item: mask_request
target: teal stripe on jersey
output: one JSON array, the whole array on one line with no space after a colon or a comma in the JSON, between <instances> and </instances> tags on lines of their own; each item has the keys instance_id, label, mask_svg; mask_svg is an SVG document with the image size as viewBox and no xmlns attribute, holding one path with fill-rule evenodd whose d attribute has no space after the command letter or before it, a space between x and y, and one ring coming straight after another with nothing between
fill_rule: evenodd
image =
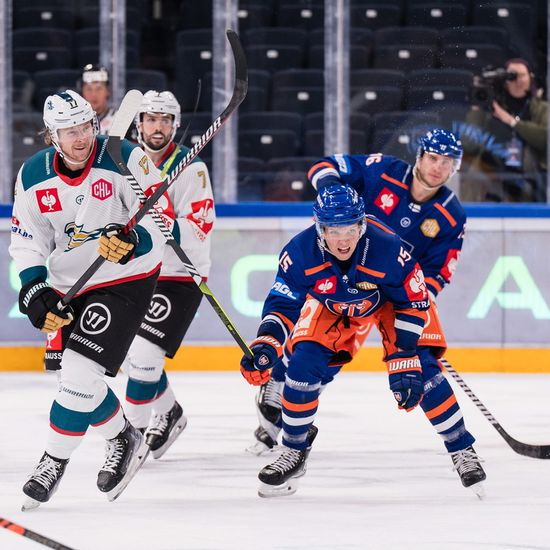
<instances>
[{"instance_id":1,"label":"teal stripe on jersey","mask_svg":"<svg viewBox=\"0 0 550 550\"><path fill-rule=\"evenodd\" d=\"M107 394L105 398L102 402L94 411L90 413L90 424L94 426L105 422L117 412L120 407L120 403L118 399L109 387Z\"/></svg>"},{"instance_id":2,"label":"teal stripe on jersey","mask_svg":"<svg viewBox=\"0 0 550 550\"><path fill-rule=\"evenodd\" d=\"M27 160L24 163L21 175L23 189L26 191L33 186L44 182L57 176L53 168L53 161L55 150L53 146L39 151Z\"/></svg>"},{"instance_id":3,"label":"teal stripe on jersey","mask_svg":"<svg viewBox=\"0 0 550 550\"><path fill-rule=\"evenodd\" d=\"M19 276L22 286L34 280L39 281L46 281L47 277L47 270L45 266L33 266L35 267L28 268L20 272Z\"/></svg>"},{"instance_id":4,"label":"teal stripe on jersey","mask_svg":"<svg viewBox=\"0 0 550 550\"><path fill-rule=\"evenodd\" d=\"M68 409L59 404L57 401L54 401L50 411L50 425L55 431L66 435L79 436L84 435L90 423L90 413L86 412L80 412Z\"/></svg>"}]
</instances>

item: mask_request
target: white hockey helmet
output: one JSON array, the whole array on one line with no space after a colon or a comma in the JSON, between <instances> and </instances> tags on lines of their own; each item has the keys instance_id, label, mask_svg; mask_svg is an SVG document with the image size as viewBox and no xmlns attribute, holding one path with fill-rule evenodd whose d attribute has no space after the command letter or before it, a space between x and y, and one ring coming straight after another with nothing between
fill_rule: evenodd
<instances>
[{"instance_id":1,"label":"white hockey helmet","mask_svg":"<svg viewBox=\"0 0 550 550\"><path fill-rule=\"evenodd\" d=\"M92 120L94 138L99 132L99 126L96 114L89 103L79 94L71 90L56 93L47 97L44 104L43 117L44 124L50 135L52 143L58 152L62 154L59 144L58 130L73 127Z\"/></svg>"},{"instance_id":2,"label":"white hockey helmet","mask_svg":"<svg viewBox=\"0 0 550 550\"><path fill-rule=\"evenodd\" d=\"M169 91L158 92L154 90L149 90L144 94L141 106L135 119L135 123L138 130L138 134L141 144L141 132L138 128L142 118L142 114L147 113L158 113L173 115L173 131L171 139L173 139L181 121L181 109L179 103L173 94Z\"/></svg>"}]
</instances>

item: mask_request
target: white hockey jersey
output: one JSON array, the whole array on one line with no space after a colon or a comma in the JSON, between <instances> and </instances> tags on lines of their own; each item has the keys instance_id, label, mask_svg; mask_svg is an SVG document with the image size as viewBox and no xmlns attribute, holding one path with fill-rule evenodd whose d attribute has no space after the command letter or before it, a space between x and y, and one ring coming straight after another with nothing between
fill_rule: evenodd
<instances>
[{"instance_id":1,"label":"white hockey jersey","mask_svg":"<svg viewBox=\"0 0 550 550\"><path fill-rule=\"evenodd\" d=\"M66 293L98 256L98 240L104 227L110 223L126 224L139 207L139 200L106 151L106 137L98 136L92 155L80 177L72 179L56 171L60 157L53 147L40 151L24 163L17 176L12 221L12 236L9 251L15 262L23 284L33 279L37 273L43 273L46 266L50 284L61 293ZM161 264L166 241L150 216L146 214L139 223L140 242L135 255L127 264L121 265L106 261L83 287L82 292L88 289L141 278L153 273ZM159 182L161 178L160 173L152 164L145 170L148 158L140 148L127 141L122 141L122 156L143 190Z\"/></svg>"},{"instance_id":2,"label":"white hockey jersey","mask_svg":"<svg viewBox=\"0 0 550 550\"><path fill-rule=\"evenodd\" d=\"M215 215L213 195L208 168L197 156L192 163L186 168L170 186L167 192L171 201L177 223L172 229L172 233L191 260L193 264L204 280L208 277L211 264L210 252L211 248L211 233L215 219ZM186 281L192 281L190 275L174 252L170 247L166 247L161 272L159 279L164 279ZM185 156L189 149L183 145L170 167L174 168ZM158 169L163 169L167 161L175 148L173 142L158 165ZM147 192L148 196L154 189Z\"/></svg>"}]
</instances>

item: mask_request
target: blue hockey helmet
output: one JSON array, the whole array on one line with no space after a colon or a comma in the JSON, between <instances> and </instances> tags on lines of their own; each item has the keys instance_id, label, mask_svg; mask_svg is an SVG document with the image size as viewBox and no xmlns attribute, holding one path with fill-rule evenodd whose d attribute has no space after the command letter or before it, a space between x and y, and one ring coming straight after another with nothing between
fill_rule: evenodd
<instances>
[{"instance_id":1,"label":"blue hockey helmet","mask_svg":"<svg viewBox=\"0 0 550 550\"><path fill-rule=\"evenodd\" d=\"M323 237L322 228L329 226L345 226L360 222L363 223L365 216L365 208L363 199L357 193L354 189L346 185L334 184L323 188L319 193L313 207L313 212L319 237Z\"/></svg>"},{"instance_id":2,"label":"blue hockey helmet","mask_svg":"<svg viewBox=\"0 0 550 550\"><path fill-rule=\"evenodd\" d=\"M419 146L417 152L417 158L420 158L424 152L429 152L450 157L456 161L455 171L459 169L463 154L463 150L461 142L452 132L445 130L436 128L427 132L427 134L420 139Z\"/></svg>"}]
</instances>

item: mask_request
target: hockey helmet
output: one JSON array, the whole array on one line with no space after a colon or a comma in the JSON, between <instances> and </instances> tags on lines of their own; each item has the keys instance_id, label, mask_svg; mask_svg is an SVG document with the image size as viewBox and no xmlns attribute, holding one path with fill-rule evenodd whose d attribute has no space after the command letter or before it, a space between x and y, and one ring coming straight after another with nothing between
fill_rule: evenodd
<instances>
[{"instance_id":1,"label":"hockey helmet","mask_svg":"<svg viewBox=\"0 0 550 550\"><path fill-rule=\"evenodd\" d=\"M109 74L108 70L104 67L99 65L93 64L88 64L84 66L82 74L82 83L89 83L98 82L105 83L107 86L109 82Z\"/></svg>"},{"instance_id":2,"label":"hockey helmet","mask_svg":"<svg viewBox=\"0 0 550 550\"><path fill-rule=\"evenodd\" d=\"M461 142L452 132L442 129L437 128L427 132L427 134L420 139L417 154L417 161L426 151L440 155L451 157L454 161L454 169L453 173L459 169L462 160L463 150Z\"/></svg>"},{"instance_id":3,"label":"hockey helmet","mask_svg":"<svg viewBox=\"0 0 550 550\"><path fill-rule=\"evenodd\" d=\"M71 90L56 93L47 97L44 104L43 117L44 124L50 135L52 143L58 152L62 154L59 144L58 130L73 127L92 120L94 138L99 132L99 126L96 115L90 104L79 94Z\"/></svg>"},{"instance_id":4,"label":"hockey helmet","mask_svg":"<svg viewBox=\"0 0 550 550\"><path fill-rule=\"evenodd\" d=\"M323 239L323 228L328 227L347 226L358 222L363 223L365 216L365 208L363 199L357 193L354 189L346 185L334 184L321 189L314 204L313 209L314 218L319 236Z\"/></svg>"},{"instance_id":5,"label":"hockey helmet","mask_svg":"<svg viewBox=\"0 0 550 550\"><path fill-rule=\"evenodd\" d=\"M181 109L179 103L173 94L169 91L158 92L154 90L149 90L144 94L142 102L135 121L136 125L140 122L142 113L160 113L172 115L174 119L173 125L174 129L174 132L179 128L181 120Z\"/></svg>"}]
</instances>

